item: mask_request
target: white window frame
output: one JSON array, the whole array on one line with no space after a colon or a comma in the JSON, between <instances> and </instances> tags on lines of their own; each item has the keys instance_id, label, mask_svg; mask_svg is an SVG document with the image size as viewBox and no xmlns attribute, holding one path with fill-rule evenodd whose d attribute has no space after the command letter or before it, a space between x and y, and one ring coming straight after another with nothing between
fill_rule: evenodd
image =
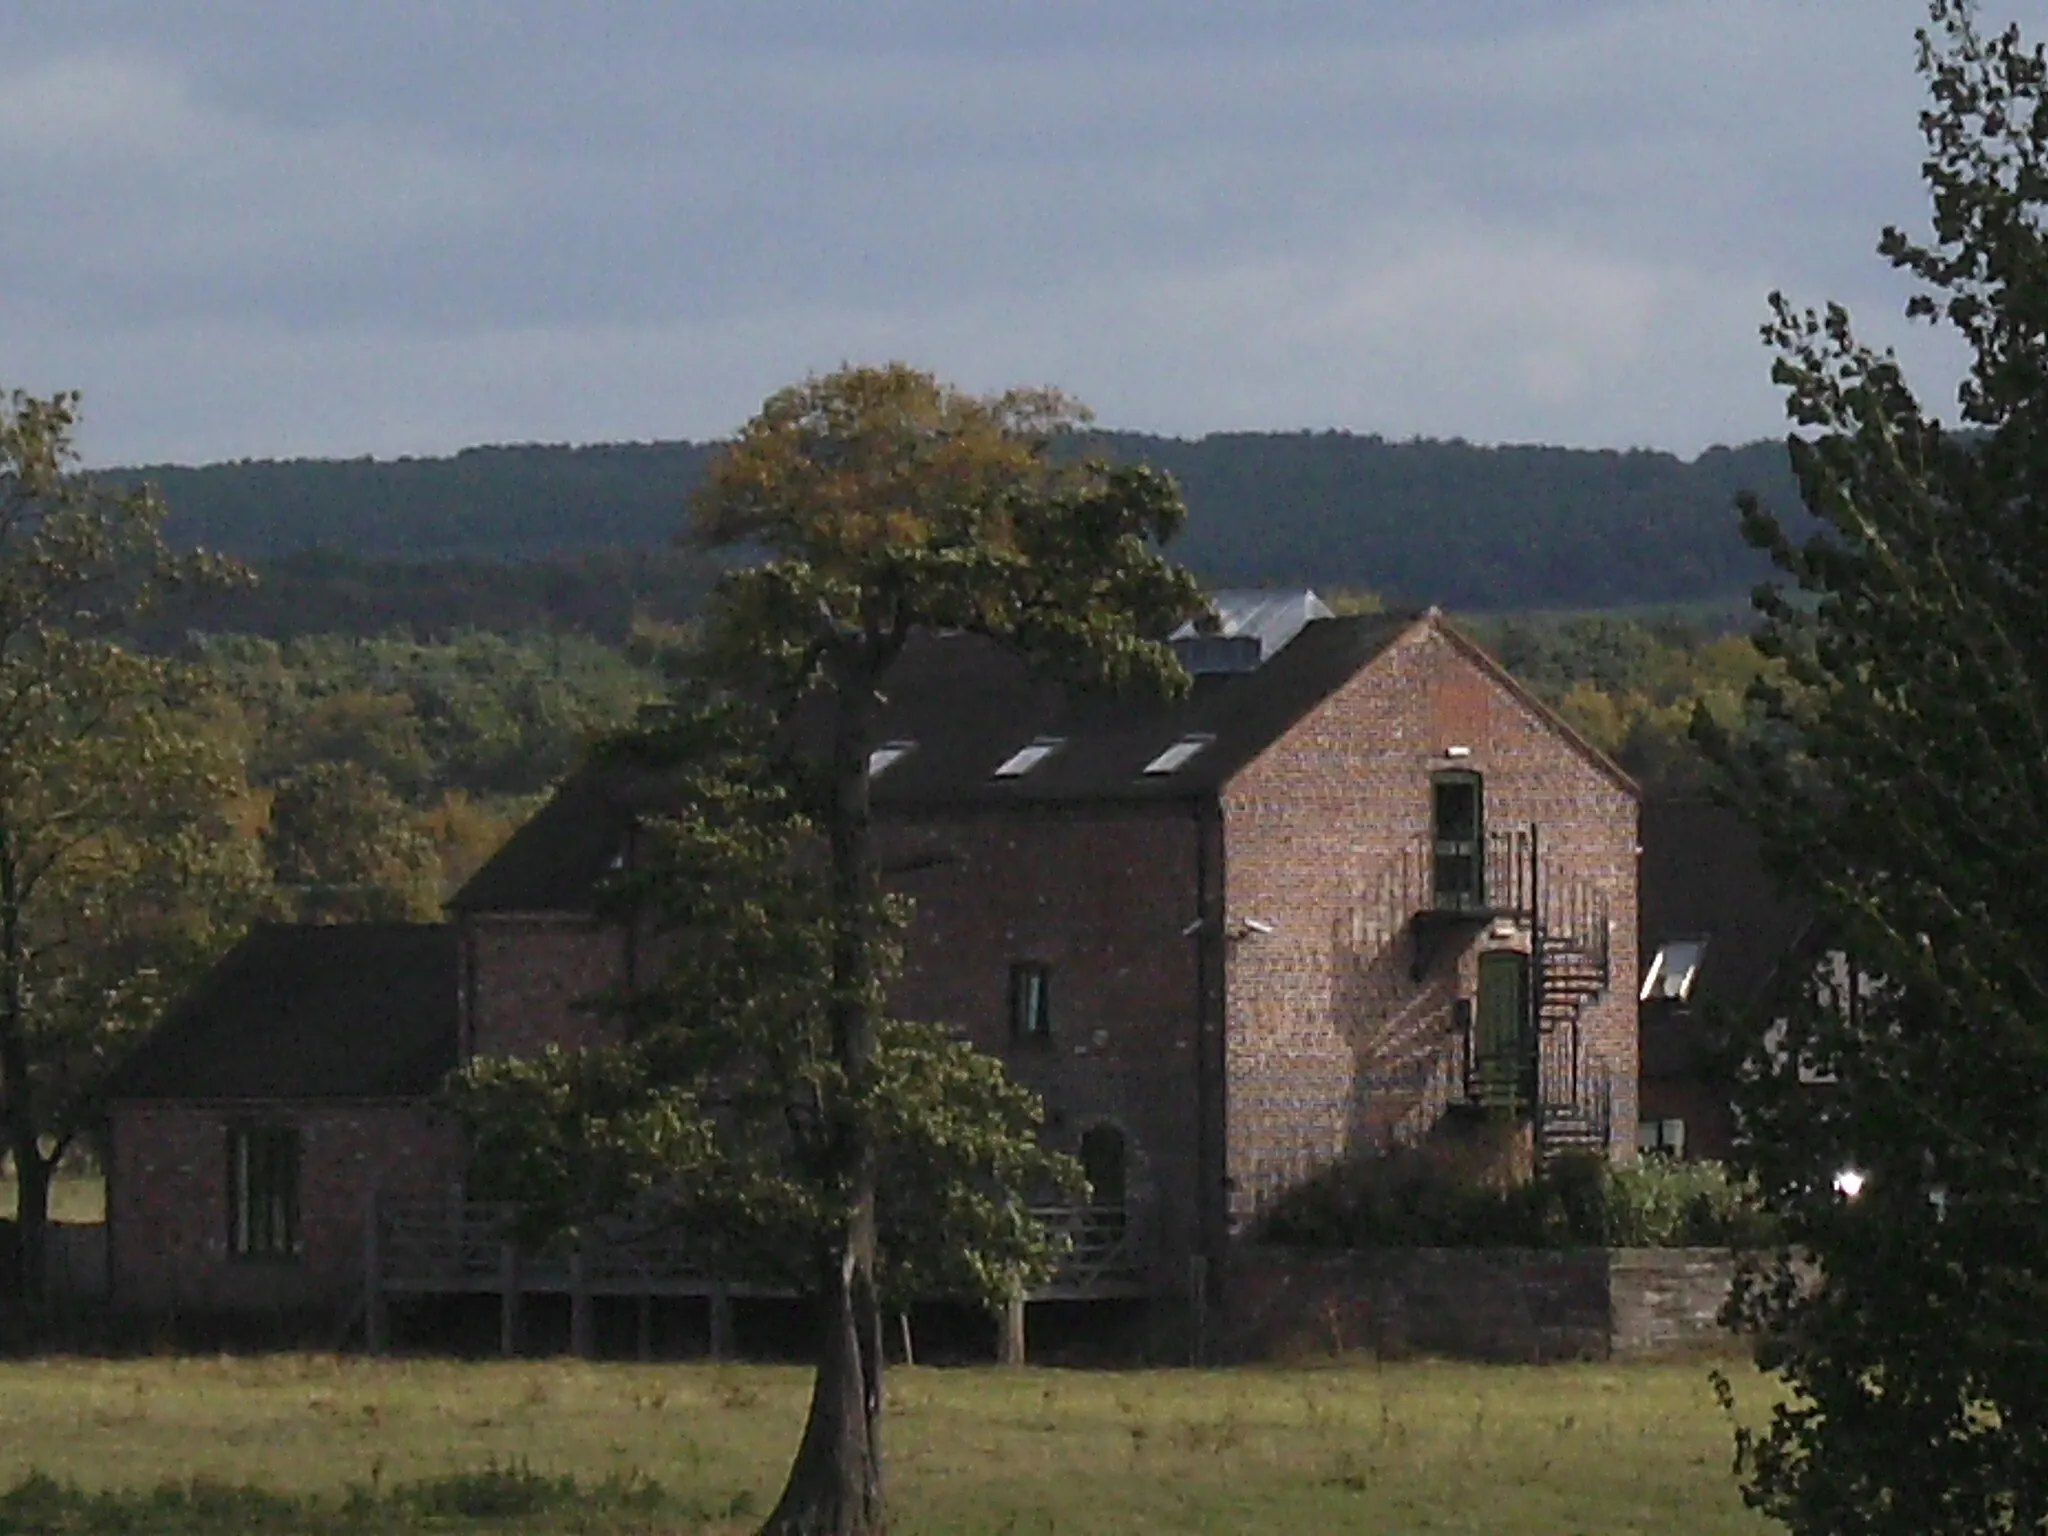
<instances>
[{"instance_id":1,"label":"white window frame","mask_svg":"<svg viewBox=\"0 0 2048 1536\"><path fill-rule=\"evenodd\" d=\"M1690 1002L1690 994L1697 979L1709 941L1705 935L1668 939L1659 945L1649 965L1644 972L1639 989L1639 1002L1664 1001ZM1691 956L1675 991L1670 990L1664 985L1671 969L1671 951L1690 946Z\"/></svg>"},{"instance_id":2,"label":"white window frame","mask_svg":"<svg viewBox=\"0 0 2048 1536\"><path fill-rule=\"evenodd\" d=\"M1036 738L1007 758L993 770L992 778L1018 778L1027 774L1065 745L1065 737L1042 736Z\"/></svg>"},{"instance_id":3,"label":"white window frame","mask_svg":"<svg viewBox=\"0 0 2048 1536\"><path fill-rule=\"evenodd\" d=\"M868 758L867 773L871 780L879 776L889 768L916 749L917 744L914 740L902 739L885 742L871 751Z\"/></svg>"},{"instance_id":4,"label":"white window frame","mask_svg":"<svg viewBox=\"0 0 2048 1536\"><path fill-rule=\"evenodd\" d=\"M1148 762L1143 771L1145 775L1162 776L1174 773L1191 761L1215 741L1214 733L1190 733L1184 735Z\"/></svg>"}]
</instances>

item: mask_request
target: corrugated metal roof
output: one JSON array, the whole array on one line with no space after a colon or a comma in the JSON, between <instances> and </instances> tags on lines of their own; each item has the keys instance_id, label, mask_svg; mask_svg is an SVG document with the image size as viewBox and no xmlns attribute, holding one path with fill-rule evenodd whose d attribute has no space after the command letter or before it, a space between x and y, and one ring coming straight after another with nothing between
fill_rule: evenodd
<instances>
[{"instance_id":1,"label":"corrugated metal roof","mask_svg":"<svg viewBox=\"0 0 2048 1536\"><path fill-rule=\"evenodd\" d=\"M1214 623L1188 621L1170 636L1185 665L1195 672L1244 670L1264 663L1293 639L1311 621L1336 617L1312 590L1227 589L1211 595ZM1256 653L1253 648L1244 641L1256 641Z\"/></svg>"}]
</instances>

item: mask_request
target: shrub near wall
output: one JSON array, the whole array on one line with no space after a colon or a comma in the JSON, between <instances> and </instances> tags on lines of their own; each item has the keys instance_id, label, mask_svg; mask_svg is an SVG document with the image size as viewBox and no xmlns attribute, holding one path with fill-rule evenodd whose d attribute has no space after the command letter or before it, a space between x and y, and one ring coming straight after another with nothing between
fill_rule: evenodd
<instances>
[{"instance_id":1,"label":"shrub near wall","mask_svg":"<svg viewBox=\"0 0 2048 1536\"><path fill-rule=\"evenodd\" d=\"M1503 1176L1462 1148L1398 1148L1332 1166L1285 1194L1265 1215L1260 1232L1265 1243L1312 1250L1510 1247L1543 1250L1598 1248L1756 1248L1772 1241L1772 1226L1751 1189L1718 1163L1646 1158L1632 1165L1614 1165L1599 1157L1563 1158L1531 1178Z\"/></svg>"},{"instance_id":2,"label":"shrub near wall","mask_svg":"<svg viewBox=\"0 0 2048 1536\"><path fill-rule=\"evenodd\" d=\"M1620 1167L1596 1157L1563 1159L1533 1177L1482 1143L1396 1149L1329 1168L1282 1197L1261 1222L1261 1241L1236 1255L1230 1279L1230 1352L1242 1357L1273 1358L1368 1349L1385 1357L1421 1352L1494 1360L1538 1361L1640 1357L1715 1343L1725 1337L1716 1318L1735 1272L1733 1250L1766 1245L1772 1231L1751 1190L1718 1164L1651 1159Z\"/></svg>"}]
</instances>

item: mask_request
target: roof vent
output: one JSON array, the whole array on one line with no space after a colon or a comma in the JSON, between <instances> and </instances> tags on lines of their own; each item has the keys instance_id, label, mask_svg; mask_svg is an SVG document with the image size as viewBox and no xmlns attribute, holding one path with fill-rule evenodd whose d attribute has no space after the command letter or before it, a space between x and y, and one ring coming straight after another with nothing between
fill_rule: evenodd
<instances>
[{"instance_id":1,"label":"roof vent","mask_svg":"<svg viewBox=\"0 0 2048 1536\"><path fill-rule=\"evenodd\" d=\"M1213 593L1214 628L1189 621L1173 632L1170 639L1181 664L1195 675L1252 671L1282 648L1312 620L1334 617L1333 611L1310 590L1283 591L1236 589Z\"/></svg>"}]
</instances>

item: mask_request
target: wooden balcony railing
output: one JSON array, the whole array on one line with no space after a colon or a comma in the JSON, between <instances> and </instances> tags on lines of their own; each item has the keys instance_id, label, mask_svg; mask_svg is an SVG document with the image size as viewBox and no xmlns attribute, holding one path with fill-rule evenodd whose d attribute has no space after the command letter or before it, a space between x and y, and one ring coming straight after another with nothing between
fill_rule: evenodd
<instances>
[{"instance_id":1,"label":"wooden balcony railing","mask_svg":"<svg viewBox=\"0 0 2048 1536\"><path fill-rule=\"evenodd\" d=\"M583 1290L593 1293L633 1295L769 1292L777 1287L750 1286L743 1276L724 1272L699 1241L674 1228L622 1219L603 1223L575 1255L523 1252L516 1241L517 1207L509 1203L451 1200L379 1201L370 1242L371 1284L381 1291L419 1293ZM1053 1205L1033 1207L1033 1214L1067 1237L1070 1249L1058 1272L1033 1295L1046 1298L1142 1293L1150 1278L1154 1245L1150 1206Z\"/></svg>"}]
</instances>

